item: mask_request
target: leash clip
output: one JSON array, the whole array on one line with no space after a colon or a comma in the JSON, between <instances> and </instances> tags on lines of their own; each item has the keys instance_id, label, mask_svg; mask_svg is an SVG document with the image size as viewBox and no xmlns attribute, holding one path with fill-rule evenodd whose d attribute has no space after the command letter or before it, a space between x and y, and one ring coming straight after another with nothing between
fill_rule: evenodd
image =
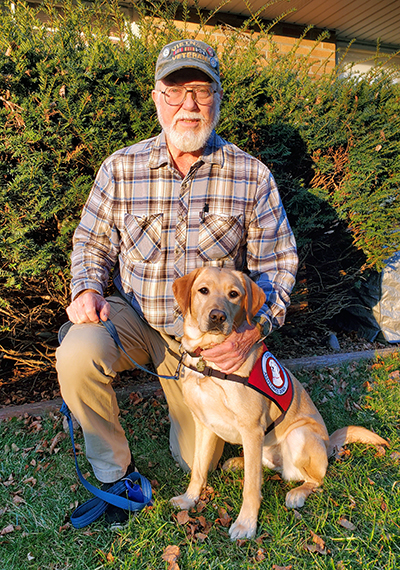
<instances>
[{"instance_id":1,"label":"leash clip","mask_svg":"<svg viewBox=\"0 0 400 570\"><path fill-rule=\"evenodd\" d=\"M145 502L145 498L143 494L142 490L139 484L135 483L133 483L131 479L125 478L127 479L123 479L123 481L127 490L128 499L139 503L143 503Z\"/></svg>"}]
</instances>

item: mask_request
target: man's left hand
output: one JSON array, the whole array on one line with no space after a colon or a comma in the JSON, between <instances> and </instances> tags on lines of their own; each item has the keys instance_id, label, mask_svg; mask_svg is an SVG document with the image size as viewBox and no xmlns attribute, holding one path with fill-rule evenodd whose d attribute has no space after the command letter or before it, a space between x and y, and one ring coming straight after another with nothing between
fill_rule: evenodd
<instances>
[{"instance_id":1,"label":"man's left hand","mask_svg":"<svg viewBox=\"0 0 400 570\"><path fill-rule=\"evenodd\" d=\"M223 373L230 374L238 370L245 361L252 346L261 338L260 333L258 328L245 322L235 331L230 334L225 341L211 348L202 351L201 355L208 361L212 362L220 368Z\"/></svg>"}]
</instances>

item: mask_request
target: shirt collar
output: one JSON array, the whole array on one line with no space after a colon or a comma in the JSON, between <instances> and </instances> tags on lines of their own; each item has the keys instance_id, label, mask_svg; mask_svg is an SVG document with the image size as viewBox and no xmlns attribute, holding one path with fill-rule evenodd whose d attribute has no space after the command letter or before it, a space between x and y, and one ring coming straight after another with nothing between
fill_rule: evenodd
<instances>
[{"instance_id":1,"label":"shirt collar","mask_svg":"<svg viewBox=\"0 0 400 570\"><path fill-rule=\"evenodd\" d=\"M208 140L203 155L199 158L205 163L215 164L222 167L224 162L223 147L223 140L214 130ZM169 163L169 156L164 131L162 131L154 140L153 146L151 150L149 161L149 168L157 168Z\"/></svg>"}]
</instances>

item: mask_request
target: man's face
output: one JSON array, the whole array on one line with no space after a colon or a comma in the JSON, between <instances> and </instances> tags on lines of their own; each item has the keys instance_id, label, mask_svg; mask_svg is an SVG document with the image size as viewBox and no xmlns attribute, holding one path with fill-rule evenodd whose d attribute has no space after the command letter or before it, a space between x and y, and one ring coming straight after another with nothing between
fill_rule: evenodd
<instances>
[{"instance_id":1,"label":"man's face","mask_svg":"<svg viewBox=\"0 0 400 570\"><path fill-rule=\"evenodd\" d=\"M205 74L194 69L185 69L174 73L157 82L156 89L151 93L156 106L159 121L166 134L168 143L172 145L182 152L193 153L203 148L219 120L219 109L222 93L210 80ZM189 89L198 86L207 85L218 91L214 95L212 105L203 105L194 100L192 92L188 92L184 100L180 105L172 106L166 103L164 96L161 92L166 88L175 85L183 86Z\"/></svg>"}]
</instances>

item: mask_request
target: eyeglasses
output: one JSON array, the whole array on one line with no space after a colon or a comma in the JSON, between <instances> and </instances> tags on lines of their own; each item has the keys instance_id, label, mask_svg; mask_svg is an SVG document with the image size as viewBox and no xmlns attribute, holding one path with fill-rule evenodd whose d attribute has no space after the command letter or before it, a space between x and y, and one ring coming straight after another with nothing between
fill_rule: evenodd
<instances>
[{"instance_id":1,"label":"eyeglasses","mask_svg":"<svg viewBox=\"0 0 400 570\"><path fill-rule=\"evenodd\" d=\"M194 101L202 105L212 105L214 95L217 91L207 86L196 86L189 89L182 86L171 86L160 92L164 95L164 99L166 103L172 106L180 106L184 101L188 92L192 93Z\"/></svg>"}]
</instances>

